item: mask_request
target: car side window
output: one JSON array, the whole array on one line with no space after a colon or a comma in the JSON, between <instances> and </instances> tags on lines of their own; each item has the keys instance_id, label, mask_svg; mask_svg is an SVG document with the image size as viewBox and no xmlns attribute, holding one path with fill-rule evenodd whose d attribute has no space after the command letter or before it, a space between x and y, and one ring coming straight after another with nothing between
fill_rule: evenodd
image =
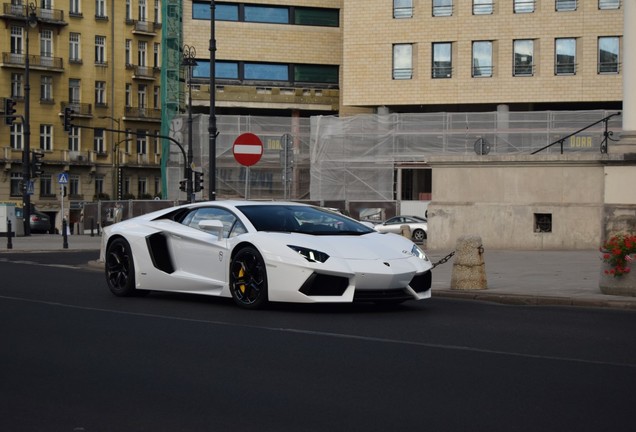
<instances>
[{"instance_id":1,"label":"car side window","mask_svg":"<svg viewBox=\"0 0 636 432\"><path fill-rule=\"evenodd\" d=\"M247 231L243 224L238 220L234 214L224 209L213 207L205 207L192 210L183 220L181 223L195 229L199 229L199 223L203 220L217 220L222 222L223 226L223 237L226 238L233 237L246 232Z\"/></svg>"}]
</instances>

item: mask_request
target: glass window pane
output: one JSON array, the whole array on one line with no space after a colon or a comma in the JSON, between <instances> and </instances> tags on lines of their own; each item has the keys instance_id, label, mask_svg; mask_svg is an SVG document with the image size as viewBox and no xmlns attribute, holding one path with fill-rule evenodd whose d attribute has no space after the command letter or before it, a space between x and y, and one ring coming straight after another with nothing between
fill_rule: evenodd
<instances>
[{"instance_id":1,"label":"glass window pane","mask_svg":"<svg viewBox=\"0 0 636 432\"><path fill-rule=\"evenodd\" d=\"M562 39L557 39L555 50L556 74L575 74L576 44L576 40L573 38L566 38Z\"/></svg>"},{"instance_id":2,"label":"glass window pane","mask_svg":"<svg viewBox=\"0 0 636 432\"><path fill-rule=\"evenodd\" d=\"M339 11L336 9L300 8L295 8L294 13L294 24L303 25L311 25L320 26L339 27Z\"/></svg>"},{"instance_id":3,"label":"glass window pane","mask_svg":"<svg viewBox=\"0 0 636 432\"><path fill-rule=\"evenodd\" d=\"M433 69L432 74L433 78L450 78L452 75L451 48L452 47L451 43L433 43Z\"/></svg>"},{"instance_id":4,"label":"glass window pane","mask_svg":"<svg viewBox=\"0 0 636 432\"><path fill-rule=\"evenodd\" d=\"M492 14L493 12L493 0L473 0L473 14L477 15L484 14Z\"/></svg>"},{"instance_id":5,"label":"glass window pane","mask_svg":"<svg viewBox=\"0 0 636 432\"><path fill-rule=\"evenodd\" d=\"M556 0L556 10L559 11L571 11L576 10L577 5L577 1L575 0Z\"/></svg>"},{"instance_id":6,"label":"glass window pane","mask_svg":"<svg viewBox=\"0 0 636 432\"><path fill-rule=\"evenodd\" d=\"M413 9L412 0L394 0L393 5L393 18L409 18L413 16Z\"/></svg>"},{"instance_id":7,"label":"glass window pane","mask_svg":"<svg viewBox=\"0 0 636 432\"><path fill-rule=\"evenodd\" d=\"M238 5L223 4L215 3L215 20L230 21L238 21L239 17L239 12ZM209 6L208 9L208 20L210 15L209 12Z\"/></svg>"},{"instance_id":8,"label":"glass window pane","mask_svg":"<svg viewBox=\"0 0 636 432\"><path fill-rule=\"evenodd\" d=\"M289 69L287 65L256 63L245 63L244 68L244 78L248 80L257 80L280 81L289 81Z\"/></svg>"},{"instance_id":9,"label":"glass window pane","mask_svg":"<svg viewBox=\"0 0 636 432\"><path fill-rule=\"evenodd\" d=\"M599 37L599 73L618 73L619 59L619 37Z\"/></svg>"},{"instance_id":10,"label":"glass window pane","mask_svg":"<svg viewBox=\"0 0 636 432\"><path fill-rule=\"evenodd\" d=\"M473 77L491 77L493 72L492 55L492 42L489 41L473 42Z\"/></svg>"},{"instance_id":11,"label":"glass window pane","mask_svg":"<svg viewBox=\"0 0 636 432\"><path fill-rule=\"evenodd\" d=\"M620 0L599 0L599 9L619 9L620 5Z\"/></svg>"},{"instance_id":12,"label":"glass window pane","mask_svg":"<svg viewBox=\"0 0 636 432\"><path fill-rule=\"evenodd\" d=\"M393 46L393 79L410 79L412 76L412 44L397 44Z\"/></svg>"},{"instance_id":13,"label":"glass window pane","mask_svg":"<svg viewBox=\"0 0 636 432\"><path fill-rule=\"evenodd\" d=\"M451 16L452 14L453 4L452 0L433 0L433 16Z\"/></svg>"},{"instance_id":14,"label":"glass window pane","mask_svg":"<svg viewBox=\"0 0 636 432\"><path fill-rule=\"evenodd\" d=\"M219 61L221 62L215 62L215 77L222 79L239 79L239 72L238 63L234 62L225 62ZM209 71L208 74L209 77Z\"/></svg>"},{"instance_id":15,"label":"glass window pane","mask_svg":"<svg viewBox=\"0 0 636 432\"><path fill-rule=\"evenodd\" d=\"M210 20L210 3L192 3L192 18L197 19Z\"/></svg>"},{"instance_id":16,"label":"glass window pane","mask_svg":"<svg viewBox=\"0 0 636 432\"><path fill-rule=\"evenodd\" d=\"M322 65L296 65L294 68L294 81L297 82L319 83L338 84L338 66Z\"/></svg>"},{"instance_id":17,"label":"glass window pane","mask_svg":"<svg viewBox=\"0 0 636 432\"><path fill-rule=\"evenodd\" d=\"M244 10L246 23L247 22L276 23L283 24L289 24L289 12L288 8L282 7L252 6L245 5Z\"/></svg>"},{"instance_id":18,"label":"glass window pane","mask_svg":"<svg viewBox=\"0 0 636 432\"><path fill-rule=\"evenodd\" d=\"M535 0L514 0L514 13L529 13L534 12L535 6Z\"/></svg>"},{"instance_id":19,"label":"glass window pane","mask_svg":"<svg viewBox=\"0 0 636 432\"><path fill-rule=\"evenodd\" d=\"M514 69L513 74L516 76L528 76L533 75L533 40L516 40L514 43Z\"/></svg>"},{"instance_id":20,"label":"glass window pane","mask_svg":"<svg viewBox=\"0 0 636 432\"><path fill-rule=\"evenodd\" d=\"M210 78L210 65L209 61L203 60L197 60L197 64L193 67L192 72L192 78Z\"/></svg>"}]
</instances>

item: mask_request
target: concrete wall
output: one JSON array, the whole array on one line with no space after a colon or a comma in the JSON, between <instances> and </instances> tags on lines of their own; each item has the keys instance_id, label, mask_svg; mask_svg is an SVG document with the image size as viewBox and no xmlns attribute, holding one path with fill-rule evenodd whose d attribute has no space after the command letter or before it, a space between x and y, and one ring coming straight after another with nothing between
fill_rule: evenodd
<instances>
[{"instance_id":1,"label":"concrete wall","mask_svg":"<svg viewBox=\"0 0 636 432\"><path fill-rule=\"evenodd\" d=\"M633 162L623 161L623 155L579 154L561 155L495 156L433 157L429 162L432 168L433 200L428 208L429 224L428 247L432 249L451 249L455 247L456 239L465 234L481 235L485 247L499 249L557 250L562 249L597 249L605 235L606 226L614 224L617 217L635 210L629 206L618 213L606 208L605 197L614 194L606 191L607 170L613 175L634 172ZM537 228L537 214L551 215L551 232L541 232Z\"/></svg>"}]
</instances>

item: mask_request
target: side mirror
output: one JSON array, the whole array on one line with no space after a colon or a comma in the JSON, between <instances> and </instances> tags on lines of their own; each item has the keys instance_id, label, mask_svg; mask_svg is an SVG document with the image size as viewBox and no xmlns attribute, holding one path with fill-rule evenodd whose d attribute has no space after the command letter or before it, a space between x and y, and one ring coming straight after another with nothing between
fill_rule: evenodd
<instances>
[{"instance_id":1,"label":"side mirror","mask_svg":"<svg viewBox=\"0 0 636 432\"><path fill-rule=\"evenodd\" d=\"M216 233L219 239L221 239L223 234L224 226L220 220L209 219L207 220L203 220L199 222L198 227L202 230L214 234Z\"/></svg>"}]
</instances>

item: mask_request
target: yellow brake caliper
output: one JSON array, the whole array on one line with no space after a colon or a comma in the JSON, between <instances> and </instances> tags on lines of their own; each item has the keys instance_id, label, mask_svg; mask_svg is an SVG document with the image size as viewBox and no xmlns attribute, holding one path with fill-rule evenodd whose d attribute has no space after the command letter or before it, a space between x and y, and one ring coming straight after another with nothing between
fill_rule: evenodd
<instances>
[{"instance_id":1,"label":"yellow brake caliper","mask_svg":"<svg viewBox=\"0 0 636 432\"><path fill-rule=\"evenodd\" d=\"M238 276L241 281L245 273L244 270L243 266L241 266ZM246 290L246 287L244 283L241 283L239 286L239 290L244 294Z\"/></svg>"}]
</instances>

